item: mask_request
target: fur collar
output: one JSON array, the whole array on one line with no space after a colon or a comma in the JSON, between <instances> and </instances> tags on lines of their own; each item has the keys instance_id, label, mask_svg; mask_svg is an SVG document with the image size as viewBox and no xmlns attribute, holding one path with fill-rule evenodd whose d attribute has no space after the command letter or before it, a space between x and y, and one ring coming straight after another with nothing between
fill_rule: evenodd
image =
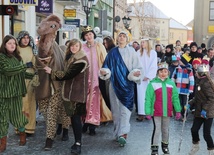
<instances>
[{"instance_id":1,"label":"fur collar","mask_svg":"<svg viewBox=\"0 0 214 155\"><path fill-rule=\"evenodd\" d=\"M78 60L79 59L80 59L85 56L86 56L85 52L81 50L82 51L80 51L75 54L74 54L73 58Z\"/></svg>"}]
</instances>

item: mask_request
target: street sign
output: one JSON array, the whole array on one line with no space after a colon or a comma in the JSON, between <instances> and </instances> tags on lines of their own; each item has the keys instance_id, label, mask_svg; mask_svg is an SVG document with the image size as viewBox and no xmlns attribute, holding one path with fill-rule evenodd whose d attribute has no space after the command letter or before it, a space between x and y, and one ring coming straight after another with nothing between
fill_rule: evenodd
<instances>
[{"instance_id":1,"label":"street sign","mask_svg":"<svg viewBox=\"0 0 214 155\"><path fill-rule=\"evenodd\" d=\"M70 25L62 24L61 30L64 31L76 31L76 26L74 25Z\"/></svg>"},{"instance_id":2,"label":"street sign","mask_svg":"<svg viewBox=\"0 0 214 155\"><path fill-rule=\"evenodd\" d=\"M0 5L0 15L18 15L18 6L16 5Z\"/></svg>"},{"instance_id":3,"label":"street sign","mask_svg":"<svg viewBox=\"0 0 214 155\"><path fill-rule=\"evenodd\" d=\"M65 24L70 25L75 25L77 27L81 26L80 25L80 19L65 19Z\"/></svg>"},{"instance_id":4,"label":"street sign","mask_svg":"<svg viewBox=\"0 0 214 155\"><path fill-rule=\"evenodd\" d=\"M64 9L64 17L76 17L76 9Z\"/></svg>"}]
</instances>

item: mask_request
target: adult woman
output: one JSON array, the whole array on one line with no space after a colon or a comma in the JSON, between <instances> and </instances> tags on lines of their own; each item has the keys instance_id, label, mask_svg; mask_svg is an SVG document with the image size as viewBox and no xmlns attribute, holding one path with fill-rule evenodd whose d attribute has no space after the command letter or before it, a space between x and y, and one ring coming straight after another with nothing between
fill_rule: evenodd
<instances>
[{"instance_id":1,"label":"adult woman","mask_svg":"<svg viewBox=\"0 0 214 155\"><path fill-rule=\"evenodd\" d=\"M66 51L65 62L65 70L63 71L53 71L51 68L47 67L44 68L46 72L46 73L51 74L51 77L53 80L64 81L63 83L62 96L65 103L65 108L67 115L71 117L72 122L72 126L75 139L75 142L73 146L72 144L71 151L73 153L80 154L81 152L82 127L81 117L86 111L86 104L85 104L87 96L88 76L88 60L85 53L82 51L81 47L81 42L77 39L72 39L70 42Z\"/></svg>"},{"instance_id":2,"label":"adult woman","mask_svg":"<svg viewBox=\"0 0 214 155\"><path fill-rule=\"evenodd\" d=\"M134 94L134 82L140 82L142 74L142 67L139 59L136 53L133 48L127 45L128 41L128 36L126 32L122 31L119 34L117 39L119 47L113 48L108 54L104 62L103 67L100 71L100 78L104 80L110 79L109 93L110 97L111 109L113 117L114 125L114 136L121 146L125 146L126 142L127 135L130 130L130 122L129 124L132 108L133 110Z\"/></svg>"},{"instance_id":3,"label":"adult woman","mask_svg":"<svg viewBox=\"0 0 214 155\"><path fill-rule=\"evenodd\" d=\"M28 135L34 134L35 133L36 119L36 103L34 90L35 86L32 80L28 79L25 80L25 81L27 89L27 93L25 97L23 99L23 113L27 116L28 122L28 123L25 127L25 131L27 134ZM34 75L36 71L34 67L35 65L35 55L37 55L37 48L32 37L31 37L27 31L20 31L17 38L18 44L19 44L18 49L20 51L20 55L22 58L24 63L28 63L32 65L26 70L29 73L33 73Z\"/></svg>"},{"instance_id":4,"label":"adult woman","mask_svg":"<svg viewBox=\"0 0 214 155\"><path fill-rule=\"evenodd\" d=\"M9 125L8 119L9 120L11 124L19 130L20 140L20 141L19 145L22 146L26 144L26 139L25 126L28 122L27 118L25 116L22 112L22 97L25 96L26 92L25 78L27 77L30 78L34 75L25 73L26 67L26 65L24 64L17 48L18 44L16 38L13 37L15 36L10 35L6 35L3 40L0 50L0 106L0 152L4 152L5 148L6 150L7 137Z\"/></svg>"},{"instance_id":5,"label":"adult woman","mask_svg":"<svg viewBox=\"0 0 214 155\"><path fill-rule=\"evenodd\" d=\"M96 135L95 130L96 126L100 125L100 122L106 122L111 120L111 113L107 106L106 106L103 98L101 95L99 88L98 76L98 72L102 65L107 54L105 48L101 43L97 42L95 42L96 35L91 26L83 26L82 28L81 26L82 32L81 37L83 41L87 41L83 45L83 49L85 52L87 56L89 63L89 68L88 89L88 94L87 98L86 107L87 112L86 114L85 123L83 127L83 132L85 132L89 129L89 134L92 135Z\"/></svg>"},{"instance_id":6,"label":"adult woman","mask_svg":"<svg viewBox=\"0 0 214 155\"><path fill-rule=\"evenodd\" d=\"M143 67L144 75L143 79L140 84L137 85L137 89L138 105L138 116L137 120L139 121L143 121L145 113L145 95L147 86L150 80L151 80L154 78L155 78L157 71L157 54L153 49L152 51L151 45L149 41L149 39L143 39L141 42L141 47L139 51L138 49L138 55L139 57ZM148 119L151 119L149 118L151 117L147 116Z\"/></svg>"},{"instance_id":7,"label":"adult woman","mask_svg":"<svg viewBox=\"0 0 214 155\"><path fill-rule=\"evenodd\" d=\"M114 49L115 45L113 38L112 38L109 36L105 37L103 40L103 44L107 52L109 52L113 47Z\"/></svg>"}]
</instances>

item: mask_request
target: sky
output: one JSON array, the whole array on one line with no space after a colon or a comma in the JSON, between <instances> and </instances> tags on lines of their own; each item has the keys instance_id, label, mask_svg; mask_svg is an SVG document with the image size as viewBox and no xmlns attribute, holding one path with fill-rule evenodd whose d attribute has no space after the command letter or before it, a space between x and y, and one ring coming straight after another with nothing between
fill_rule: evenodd
<instances>
[{"instance_id":1,"label":"sky","mask_svg":"<svg viewBox=\"0 0 214 155\"><path fill-rule=\"evenodd\" d=\"M158 8L167 16L172 18L181 23L184 25L188 24L192 19L193 21L194 15L194 0L146 0L144 1L149 1L151 2ZM127 0L128 3L135 2L132 0ZM138 2L143 0L136 0Z\"/></svg>"}]
</instances>

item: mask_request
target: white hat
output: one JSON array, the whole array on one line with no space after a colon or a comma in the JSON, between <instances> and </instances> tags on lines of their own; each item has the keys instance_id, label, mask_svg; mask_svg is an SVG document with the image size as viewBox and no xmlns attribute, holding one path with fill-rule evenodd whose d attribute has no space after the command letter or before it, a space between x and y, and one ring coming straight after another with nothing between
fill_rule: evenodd
<instances>
[{"instance_id":1,"label":"white hat","mask_svg":"<svg viewBox=\"0 0 214 155\"><path fill-rule=\"evenodd\" d=\"M162 62L158 64L158 70L163 69L168 69L168 64L166 62Z\"/></svg>"}]
</instances>

